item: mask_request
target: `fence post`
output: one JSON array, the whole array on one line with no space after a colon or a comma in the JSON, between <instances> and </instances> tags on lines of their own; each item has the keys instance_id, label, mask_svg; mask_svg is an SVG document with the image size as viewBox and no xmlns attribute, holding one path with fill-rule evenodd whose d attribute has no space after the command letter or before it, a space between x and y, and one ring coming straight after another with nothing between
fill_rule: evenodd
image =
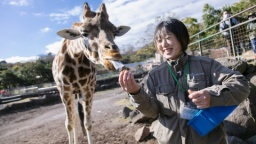
<instances>
[{"instance_id":1,"label":"fence post","mask_svg":"<svg viewBox=\"0 0 256 144\"><path fill-rule=\"evenodd\" d=\"M230 18L229 21L230 25L229 26L229 30L231 43L231 47L232 51L231 56L233 53L233 57L236 57L236 54L234 42L232 31L232 30L231 26L232 28L231 23L231 19L233 18Z\"/></svg>"},{"instance_id":2,"label":"fence post","mask_svg":"<svg viewBox=\"0 0 256 144\"><path fill-rule=\"evenodd\" d=\"M200 56L204 55L203 54L201 46L200 35L200 33L198 33L198 40L199 42L198 43L200 52Z\"/></svg>"}]
</instances>

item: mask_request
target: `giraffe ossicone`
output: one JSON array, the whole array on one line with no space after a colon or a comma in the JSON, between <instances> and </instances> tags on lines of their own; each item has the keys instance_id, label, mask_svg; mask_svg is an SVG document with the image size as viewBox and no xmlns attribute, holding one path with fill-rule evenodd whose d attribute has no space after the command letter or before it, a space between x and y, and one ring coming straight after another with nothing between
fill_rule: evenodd
<instances>
[{"instance_id":1,"label":"giraffe ossicone","mask_svg":"<svg viewBox=\"0 0 256 144\"><path fill-rule=\"evenodd\" d=\"M80 118L80 122L84 135L87 135L88 143L93 144L92 131L92 121L91 114L93 94L96 86L96 71L95 64L101 64L108 70L113 70L118 69L123 66L119 61L121 60L122 56L117 45L115 44L114 39L117 36L122 36L130 30L130 27L126 26L121 26L117 27L109 21L109 17L107 13L105 5L101 4L98 12L93 12L87 3L85 3L83 16L84 22L77 22L73 23L72 28L64 29L56 33L65 39L62 44L62 47L55 57L53 62L52 71L55 83L56 83L60 96L66 112L66 120L65 124L68 134L69 144L78 144L78 117ZM78 114L77 116L76 107L78 107Z\"/></svg>"}]
</instances>

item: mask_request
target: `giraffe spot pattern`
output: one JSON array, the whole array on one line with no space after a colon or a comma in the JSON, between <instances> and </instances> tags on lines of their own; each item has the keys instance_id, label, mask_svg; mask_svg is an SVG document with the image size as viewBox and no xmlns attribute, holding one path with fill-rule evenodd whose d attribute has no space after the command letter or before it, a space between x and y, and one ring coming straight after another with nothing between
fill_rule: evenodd
<instances>
[{"instance_id":1,"label":"giraffe spot pattern","mask_svg":"<svg viewBox=\"0 0 256 144\"><path fill-rule=\"evenodd\" d=\"M70 102L70 97L68 93L64 93L63 100L64 101L67 103L69 100Z\"/></svg>"},{"instance_id":2,"label":"giraffe spot pattern","mask_svg":"<svg viewBox=\"0 0 256 144\"><path fill-rule=\"evenodd\" d=\"M78 57L81 56L81 53L76 54L78 53L74 54L74 57Z\"/></svg>"},{"instance_id":3,"label":"giraffe spot pattern","mask_svg":"<svg viewBox=\"0 0 256 144\"><path fill-rule=\"evenodd\" d=\"M68 131L72 131L72 126L68 124Z\"/></svg>"},{"instance_id":4,"label":"giraffe spot pattern","mask_svg":"<svg viewBox=\"0 0 256 144\"><path fill-rule=\"evenodd\" d=\"M89 68L88 68L82 66L78 67L79 78L80 77L85 77L92 72L91 71Z\"/></svg>"},{"instance_id":5,"label":"giraffe spot pattern","mask_svg":"<svg viewBox=\"0 0 256 144\"><path fill-rule=\"evenodd\" d=\"M84 79L80 80L79 81L80 85L82 86L86 84L87 82L87 78Z\"/></svg>"},{"instance_id":6,"label":"giraffe spot pattern","mask_svg":"<svg viewBox=\"0 0 256 144\"><path fill-rule=\"evenodd\" d=\"M67 41L66 39L63 43L62 50L61 48L61 52L63 55L66 51L67 49L67 45L66 41Z\"/></svg>"},{"instance_id":7,"label":"giraffe spot pattern","mask_svg":"<svg viewBox=\"0 0 256 144\"><path fill-rule=\"evenodd\" d=\"M79 87L79 84L77 83L73 83L72 86L76 89L80 88Z\"/></svg>"},{"instance_id":8,"label":"giraffe spot pattern","mask_svg":"<svg viewBox=\"0 0 256 144\"><path fill-rule=\"evenodd\" d=\"M63 83L67 85L70 83L67 79L67 78L64 77L63 79Z\"/></svg>"},{"instance_id":9,"label":"giraffe spot pattern","mask_svg":"<svg viewBox=\"0 0 256 144\"><path fill-rule=\"evenodd\" d=\"M85 55L84 56L83 52L79 52L81 53L75 54L76 59L78 60L78 64L82 64L84 58L87 59Z\"/></svg>"},{"instance_id":10,"label":"giraffe spot pattern","mask_svg":"<svg viewBox=\"0 0 256 144\"><path fill-rule=\"evenodd\" d=\"M74 65L76 65L76 61L70 57L70 56L67 52L65 55L65 59L67 63Z\"/></svg>"},{"instance_id":11,"label":"giraffe spot pattern","mask_svg":"<svg viewBox=\"0 0 256 144\"><path fill-rule=\"evenodd\" d=\"M98 44L94 42L93 44L92 42L92 47L97 50L98 48Z\"/></svg>"},{"instance_id":12,"label":"giraffe spot pattern","mask_svg":"<svg viewBox=\"0 0 256 144\"><path fill-rule=\"evenodd\" d=\"M70 91L71 90L70 86L64 86L64 91Z\"/></svg>"},{"instance_id":13,"label":"giraffe spot pattern","mask_svg":"<svg viewBox=\"0 0 256 144\"><path fill-rule=\"evenodd\" d=\"M87 66L90 66L90 61L84 56L83 58L82 56L82 60L81 63Z\"/></svg>"},{"instance_id":14,"label":"giraffe spot pattern","mask_svg":"<svg viewBox=\"0 0 256 144\"><path fill-rule=\"evenodd\" d=\"M63 71L63 75L67 77L68 79L69 77L69 82L73 83L77 78L76 74L75 76L75 72L73 68L74 67L69 66L65 66L67 67L64 67Z\"/></svg>"},{"instance_id":15,"label":"giraffe spot pattern","mask_svg":"<svg viewBox=\"0 0 256 144\"><path fill-rule=\"evenodd\" d=\"M63 56L59 56L58 59L56 67L58 64L58 72L60 72L62 68L62 65L64 61L64 57ZM55 69L56 69L56 68L55 67Z\"/></svg>"},{"instance_id":16,"label":"giraffe spot pattern","mask_svg":"<svg viewBox=\"0 0 256 144\"><path fill-rule=\"evenodd\" d=\"M71 100L68 100L67 103L67 105L71 105ZM71 107L70 108L71 110Z\"/></svg>"}]
</instances>

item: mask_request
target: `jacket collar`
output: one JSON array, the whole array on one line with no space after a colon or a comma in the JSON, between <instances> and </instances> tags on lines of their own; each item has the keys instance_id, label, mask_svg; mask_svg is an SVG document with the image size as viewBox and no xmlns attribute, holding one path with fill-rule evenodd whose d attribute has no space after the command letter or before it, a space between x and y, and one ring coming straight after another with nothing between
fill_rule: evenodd
<instances>
[{"instance_id":1,"label":"jacket collar","mask_svg":"<svg viewBox=\"0 0 256 144\"><path fill-rule=\"evenodd\" d=\"M188 59L188 55L184 52L184 53L179 59L175 60L168 60L167 62L173 69L174 70L177 72L182 71L185 67L186 63Z\"/></svg>"}]
</instances>

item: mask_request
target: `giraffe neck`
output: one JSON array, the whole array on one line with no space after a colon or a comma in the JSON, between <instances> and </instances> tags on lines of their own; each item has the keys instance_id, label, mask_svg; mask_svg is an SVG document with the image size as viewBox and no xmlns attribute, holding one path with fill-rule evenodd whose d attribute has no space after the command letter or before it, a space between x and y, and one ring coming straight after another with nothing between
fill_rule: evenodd
<instances>
[{"instance_id":1,"label":"giraffe neck","mask_svg":"<svg viewBox=\"0 0 256 144\"><path fill-rule=\"evenodd\" d=\"M84 41L78 40L65 40L63 43L62 49L61 50L56 56L53 63L53 71L54 79L59 88L60 89L65 88L61 91L71 91L72 93L76 93L80 91L84 86L88 86L94 84L90 81L96 82L96 70L94 65L91 60L88 59L89 55L85 55L89 50L84 51L86 49L82 43ZM63 86L65 87L60 87Z\"/></svg>"},{"instance_id":2,"label":"giraffe neck","mask_svg":"<svg viewBox=\"0 0 256 144\"><path fill-rule=\"evenodd\" d=\"M92 62L96 64L100 63L99 62L99 59L97 59L97 54L94 53L96 52L91 51L89 47L89 43L87 38L82 37L80 38L79 38L75 40L65 40L64 44L65 42L67 46L67 50L66 52L72 57L70 58L74 58L77 54L79 54L83 53L87 58L88 59Z\"/></svg>"}]
</instances>

